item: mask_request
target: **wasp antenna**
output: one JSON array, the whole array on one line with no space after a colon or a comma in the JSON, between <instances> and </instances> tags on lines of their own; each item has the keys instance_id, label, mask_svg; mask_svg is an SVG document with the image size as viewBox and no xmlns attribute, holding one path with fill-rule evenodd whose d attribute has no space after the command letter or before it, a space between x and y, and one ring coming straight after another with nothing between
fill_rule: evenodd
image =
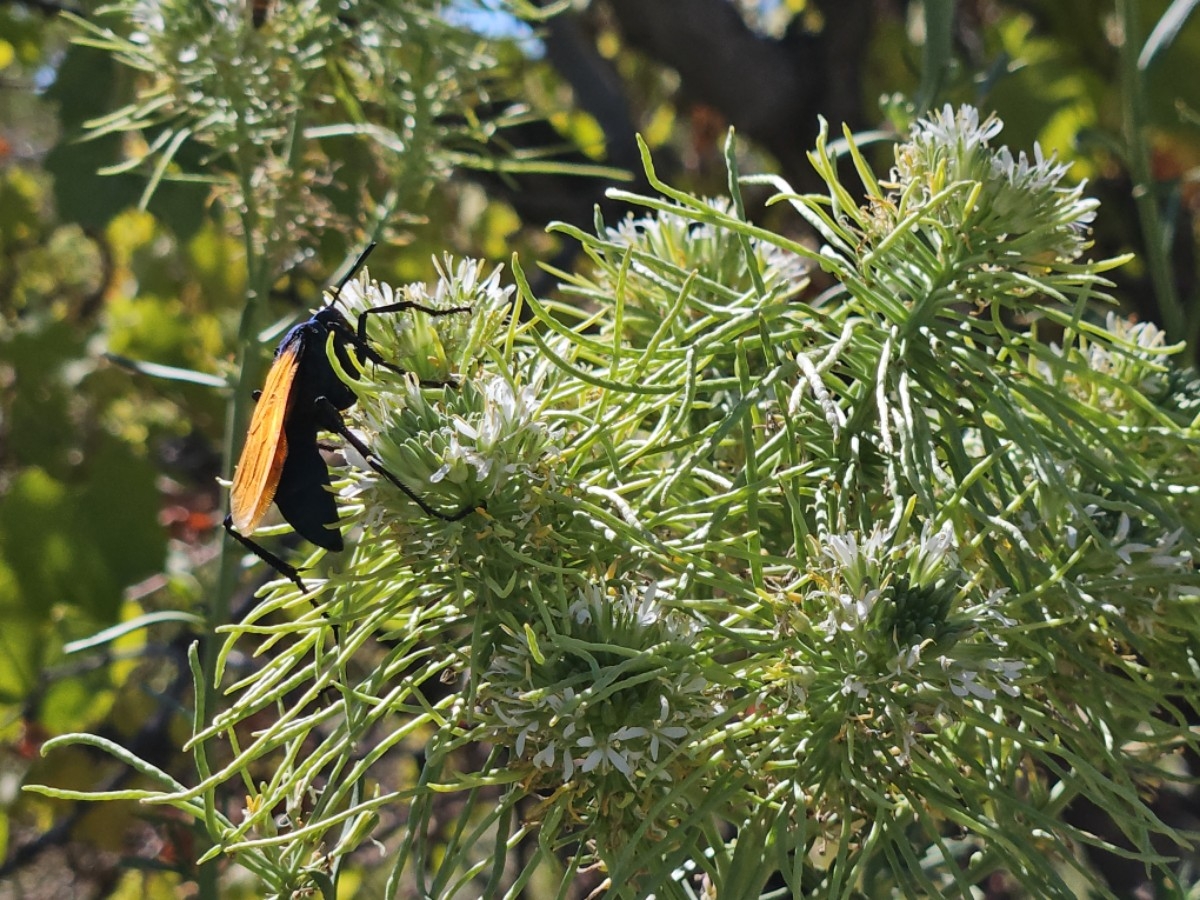
<instances>
[{"instance_id":1,"label":"wasp antenna","mask_svg":"<svg viewBox=\"0 0 1200 900\"><path fill-rule=\"evenodd\" d=\"M343 288L358 272L362 267L368 257L377 245L377 241L371 241L360 253L351 267L336 284L331 304L337 301Z\"/></svg>"}]
</instances>

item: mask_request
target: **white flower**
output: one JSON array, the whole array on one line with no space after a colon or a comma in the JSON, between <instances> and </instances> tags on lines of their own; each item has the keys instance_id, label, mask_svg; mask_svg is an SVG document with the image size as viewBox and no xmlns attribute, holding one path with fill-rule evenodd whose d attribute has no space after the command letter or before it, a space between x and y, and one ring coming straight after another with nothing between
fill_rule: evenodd
<instances>
[{"instance_id":1,"label":"white flower","mask_svg":"<svg viewBox=\"0 0 1200 900\"><path fill-rule=\"evenodd\" d=\"M613 741L614 735L607 736L603 739L599 740L591 735L586 735L577 741L577 746L584 749L593 748L587 754L580 766L581 772L588 773L599 769L603 771L609 764L627 777L631 775L633 770L632 762Z\"/></svg>"},{"instance_id":2,"label":"white flower","mask_svg":"<svg viewBox=\"0 0 1200 900\"><path fill-rule=\"evenodd\" d=\"M978 673L970 670L960 670L951 674L950 689L954 695L960 697L974 696L984 700L994 700L996 695L994 691L982 685L977 682Z\"/></svg>"},{"instance_id":3,"label":"white flower","mask_svg":"<svg viewBox=\"0 0 1200 900\"><path fill-rule=\"evenodd\" d=\"M553 767L556 748L555 741L549 741L545 747L532 757L532 764L540 768L548 768ZM564 774L564 780L569 780L569 775Z\"/></svg>"},{"instance_id":4,"label":"white flower","mask_svg":"<svg viewBox=\"0 0 1200 900\"><path fill-rule=\"evenodd\" d=\"M846 676L840 692L844 695L854 694L861 698L867 697L868 693L864 683L858 678L851 676Z\"/></svg>"},{"instance_id":5,"label":"white flower","mask_svg":"<svg viewBox=\"0 0 1200 900\"><path fill-rule=\"evenodd\" d=\"M1019 660L994 659L985 661L984 665L991 673L998 688L1013 697L1019 696L1020 690L1015 682L1020 678L1026 667L1026 663Z\"/></svg>"},{"instance_id":6,"label":"white flower","mask_svg":"<svg viewBox=\"0 0 1200 900\"><path fill-rule=\"evenodd\" d=\"M986 145L1001 132L1004 124L994 115L989 115L981 124L978 110L967 103L956 108L947 102L940 111L933 111L925 118L917 122L913 129L913 140L929 139L943 145L959 145L966 152Z\"/></svg>"},{"instance_id":7,"label":"white flower","mask_svg":"<svg viewBox=\"0 0 1200 900\"><path fill-rule=\"evenodd\" d=\"M918 546L918 554L923 562L922 568L940 568L950 555L955 545L953 528L949 522L945 523L938 531L932 533L932 522L925 523Z\"/></svg>"}]
</instances>

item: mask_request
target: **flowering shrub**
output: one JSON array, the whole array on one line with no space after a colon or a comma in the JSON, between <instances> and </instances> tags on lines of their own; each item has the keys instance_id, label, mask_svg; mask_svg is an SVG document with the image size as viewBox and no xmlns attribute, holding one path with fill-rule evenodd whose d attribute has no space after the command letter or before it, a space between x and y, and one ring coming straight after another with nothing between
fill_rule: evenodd
<instances>
[{"instance_id":1,"label":"flowering shrub","mask_svg":"<svg viewBox=\"0 0 1200 900\"><path fill-rule=\"evenodd\" d=\"M729 200L697 200L650 177L660 196L619 195L648 213L590 234L562 226L588 256L554 302L533 296L518 265L515 291L475 263L444 261L437 286L392 288L362 276L342 293L351 309L408 299L437 307L471 306L470 316L372 316L372 340L411 375L366 367L348 418L391 472L436 509L475 508L461 521L437 521L361 464L342 481L344 524L359 536L350 556L329 562L307 598L289 581L274 582L248 620L230 627L221 666L196 678L226 680L230 708L196 722L197 783L178 786L131 758L159 787L120 794L179 808L205 822L215 849L249 868L273 897L319 889L332 898L343 860L375 839L387 846L386 896L514 895L536 879L567 891L579 870L598 872L615 896L967 896L993 872L1009 870L1034 897L1075 897L1078 882L1105 893L1083 850L1110 844L1062 815L1081 796L1108 814L1131 855L1171 876L1151 837L1175 835L1145 800L1194 738L1198 633L1196 378L1176 367L1160 333L1104 312L1107 262L1082 261L1096 204L1063 183L1064 166L993 146L1001 124L949 108L915 124L887 181L877 180L850 140L865 199L841 185L824 138L811 157L828 195L798 195L774 178L732 179ZM745 221L739 191L748 181L770 184L821 236L817 251ZM270 661L239 674L228 664L251 646ZM819 265L834 287L811 299L806 275ZM216 799L233 784L247 799L236 811Z\"/></svg>"}]
</instances>

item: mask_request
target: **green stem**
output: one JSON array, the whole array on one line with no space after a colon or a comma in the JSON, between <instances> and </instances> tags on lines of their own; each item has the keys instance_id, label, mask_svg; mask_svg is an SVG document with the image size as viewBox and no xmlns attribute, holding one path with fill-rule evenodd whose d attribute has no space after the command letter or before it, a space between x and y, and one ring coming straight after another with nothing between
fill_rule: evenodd
<instances>
[{"instance_id":1,"label":"green stem","mask_svg":"<svg viewBox=\"0 0 1200 900\"><path fill-rule=\"evenodd\" d=\"M254 197L250 176L255 167L239 160L239 175L245 204L242 219L246 259L246 298L239 324L237 339L239 375L227 408L223 455L230 473L241 446L249 415L251 395L259 376L257 337L257 321L260 302L269 290L269 265L263 250L255 244L260 217ZM226 540L221 547L217 591L209 611L209 637L204 644L203 669L210 677L215 671L220 642L213 634L214 627L227 623L233 594L237 585L239 552ZM215 701L215 685L210 681L206 683L210 701ZM217 708L215 702L210 702L207 708L214 712Z\"/></svg>"},{"instance_id":2,"label":"green stem","mask_svg":"<svg viewBox=\"0 0 1200 900\"><path fill-rule=\"evenodd\" d=\"M247 281L246 302L240 320L238 332L238 361L239 375L227 408L223 453L229 475L241 446L248 420L251 394L259 380L257 333L258 307L266 289L263 285L268 267L254 256L253 237L247 234ZM210 629L228 622L231 599L237 585L240 555L235 545L227 541L222 544L219 565L218 589L210 610ZM205 642L204 671L211 676L215 671L220 641L214 638ZM210 682L207 686L211 692L216 687Z\"/></svg>"},{"instance_id":3,"label":"green stem","mask_svg":"<svg viewBox=\"0 0 1200 900\"><path fill-rule=\"evenodd\" d=\"M259 308L270 287L270 267L266 256L255 241L260 219L251 178L254 167L243 152L237 164L245 206L242 217L246 262L246 296L237 334L238 379L228 403L223 448L226 471L230 475L242 443L249 416L252 392L259 379L257 324ZM222 540L216 588L208 613L207 625L202 644L203 704L211 717L220 709L221 695L214 680L222 639L216 632L217 627L229 622L232 597L237 588L240 554L232 541ZM203 900L219 900L220 893L218 861L214 860L200 866L198 878L199 897ZM215 804L216 796L210 796L205 803Z\"/></svg>"},{"instance_id":4,"label":"green stem","mask_svg":"<svg viewBox=\"0 0 1200 900\"><path fill-rule=\"evenodd\" d=\"M1185 340L1190 336L1185 311L1180 301L1171 270L1165 230L1162 223L1146 137L1145 100L1143 74L1138 65L1142 39L1138 14L1139 0L1117 0L1116 6L1123 32L1120 53L1124 134L1138 217L1144 239L1147 264L1162 318L1162 324L1172 340Z\"/></svg>"}]
</instances>

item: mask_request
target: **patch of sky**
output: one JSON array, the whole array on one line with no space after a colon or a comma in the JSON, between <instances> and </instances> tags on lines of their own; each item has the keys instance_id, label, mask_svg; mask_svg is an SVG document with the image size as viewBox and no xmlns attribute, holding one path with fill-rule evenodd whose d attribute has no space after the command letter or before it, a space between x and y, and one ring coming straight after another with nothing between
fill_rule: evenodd
<instances>
[{"instance_id":1,"label":"patch of sky","mask_svg":"<svg viewBox=\"0 0 1200 900\"><path fill-rule=\"evenodd\" d=\"M529 23L514 15L503 0L450 0L443 9L443 17L450 23L464 27L483 37L498 40L512 40L526 56L532 59L541 59L545 53L545 46L535 30Z\"/></svg>"}]
</instances>

